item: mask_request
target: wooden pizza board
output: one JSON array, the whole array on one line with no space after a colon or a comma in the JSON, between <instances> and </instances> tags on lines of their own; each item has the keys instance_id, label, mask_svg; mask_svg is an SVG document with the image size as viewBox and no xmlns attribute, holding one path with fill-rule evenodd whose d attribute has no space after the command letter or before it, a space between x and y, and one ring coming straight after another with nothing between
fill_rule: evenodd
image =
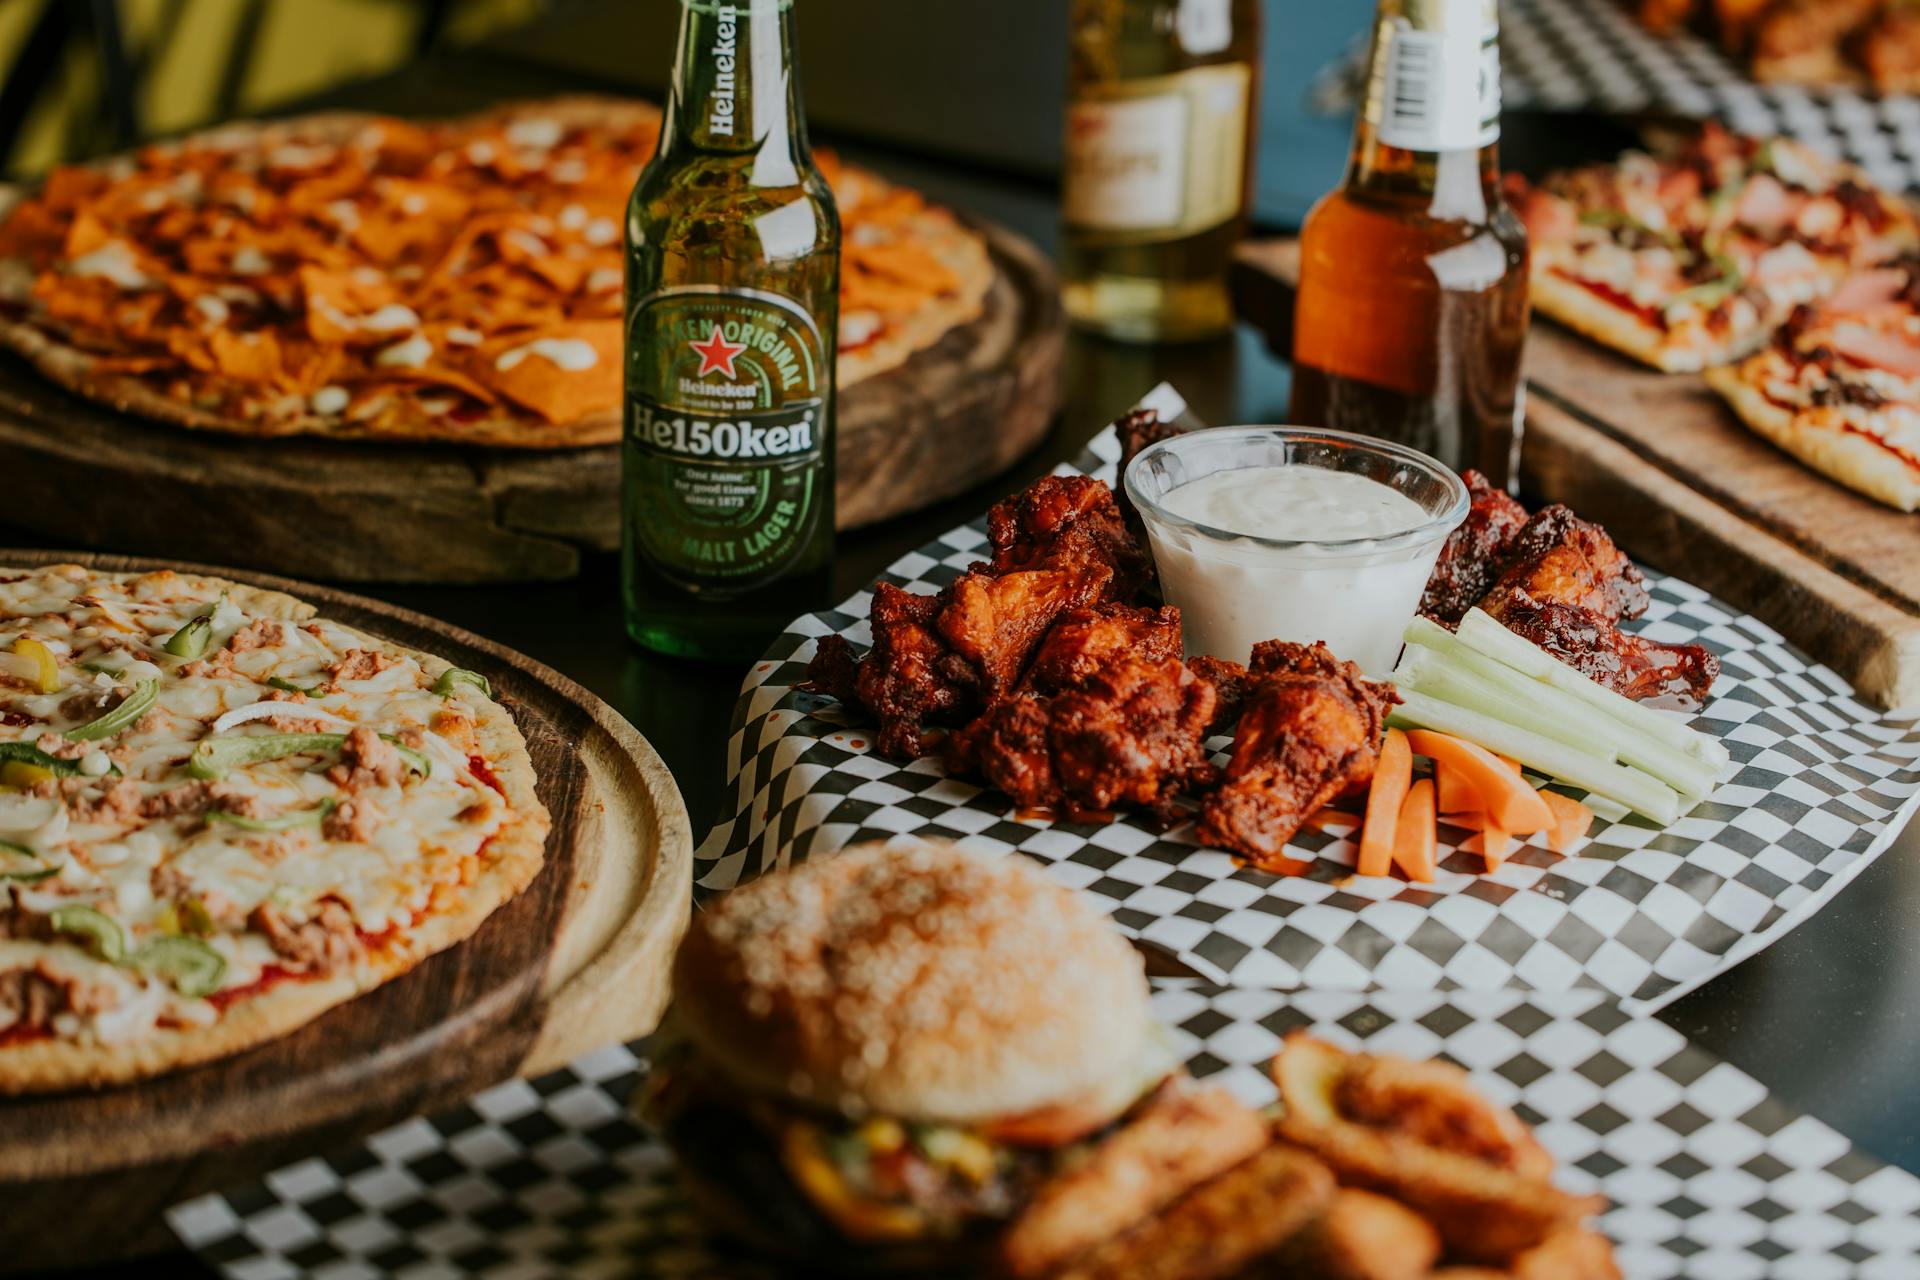
<instances>
[{"instance_id":1,"label":"wooden pizza board","mask_svg":"<svg viewBox=\"0 0 1920 1280\"><path fill-rule=\"evenodd\" d=\"M56 387L17 357L0 356L0 472L32 480L14 487L0 521L80 546L142 548L153 554L342 581L470 583L562 579L577 574L582 552L619 546L619 448L536 451L287 439L257 440L190 431L121 414ZM1034 245L1002 227L974 223L987 240L996 272L981 315L897 368L848 387L838 399L838 522L854 529L953 496L1002 471L1041 441L1058 407L1066 326L1052 266Z\"/></svg>"},{"instance_id":2,"label":"wooden pizza board","mask_svg":"<svg viewBox=\"0 0 1920 1280\"><path fill-rule=\"evenodd\" d=\"M688 814L665 764L635 729L592 693L539 663L462 630L365 598L287 580L209 568L204 571L290 592L336 619L488 675L528 741L541 797L554 818L544 866L528 890L492 915L472 937L285 1037L236 1056L141 1083L107 1090L0 1099L0 1273L90 1262L172 1248L161 1214L184 1199L260 1175L303 1155L323 1153L411 1115L445 1109L500 1079L543 1073L597 1047L642 1036L654 1028L667 1002L669 963L690 912L692 842ZM0 550L0 565L38 564L77 559L110 570L157 569L155 560Z\"/></svg>"},{"instance_id":3,"label":"wooden pizza board","mask_svg":"<svg viewBox=\"0 0 1920 1280\"><path fill-rule=\"evenodd\" d=\"M1679 575L1775 627L1796 645L1851 680L1863 696L1882 706L1920 706L1920 517L1891 510L1830 481L1745 429L1698 375L1665 374L1649 369L1539 317L1531 330L1526 355L1527 394L1522 486L1544 500L1562 502L1600 523L1635 557ZM1234 274L1236 303L1245 317L1264 330L1275 353L1290 359L1298 242L1273 239L1241 246Z\"/></svg>"}]
</instances>

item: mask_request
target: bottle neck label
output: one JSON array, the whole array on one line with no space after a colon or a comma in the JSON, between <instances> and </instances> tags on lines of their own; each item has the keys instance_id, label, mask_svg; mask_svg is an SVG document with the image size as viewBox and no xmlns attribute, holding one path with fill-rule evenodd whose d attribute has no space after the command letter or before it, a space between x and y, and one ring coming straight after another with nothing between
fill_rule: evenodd
<instances>
[{"instance_id":1,"label":"bottle neck label","mask_svg":"<svg viewBox=\"0 0 1920 1280\"><path fill-rule=\"evenodd\" d=\"M1192 68L1169 75L1102 83L1068 106L1062 212L1068 226L1099 234L1111 243L1148 243L1182 238L1221 225L1237 215L1244 204L1246 127L1253 73L1245 62Z\"/></svg>"},{"instance_id":2,"label":"bottle neck label","mask_svg":"<svg viewBox=\"0 0 1920 1280\"><path fill-rule=\"evenodd\" d=\"M1391 0L1383 4L1376 29L1364 118L1382 144L1405 150L1431 152L1478 149L1496 143L1500 133L1500 74L1497 0Z\"/></svg>"},{"instance_id":3,"label":"bottle neck label","mask_svg":"<svg viewBox=\"0 0 1920 1280\"><path fill-rule=\"evenodd\" d=\"M627 345L625 513L630 541L656 570L687 589L721 597L764 585L786 573L833 509L827 464L833 359L812 316L790 299L758 290L683 285L648 294L632 306Z\"/></svg>"},{"instance_id":4,"label":"bottle neck label","mask_svg":"<svg viewBox=\"0 0 1920 1280\"><path fill-rule=\"evenodd\" d=\"M721 4L716 7L712 44L709 53L713 67L707 110L708 130L715 135L730 137L734 134L734 119L736 72L737 12L735 5Z\"/></svg>"},{"instance_id":5,"label":"bottle neck label","mask_svg":"<svg viewBox=\"0 0 1920 1280\"><path fill-rule=\"evenodd\" d=\"M760 0L686 0L668 102L668 124L673 135L708 150L743 151L760 149L773 142L783 146L805 135L791 81L791 16L787 5Z\"/></svg>"}]
</instances>

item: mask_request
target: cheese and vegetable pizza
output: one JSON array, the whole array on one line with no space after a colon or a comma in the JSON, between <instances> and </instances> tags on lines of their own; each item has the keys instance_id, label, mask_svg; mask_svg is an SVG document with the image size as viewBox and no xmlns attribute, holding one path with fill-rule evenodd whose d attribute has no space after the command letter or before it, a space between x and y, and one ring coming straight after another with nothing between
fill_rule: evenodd
<instances>
[{"instance_id":1,"label":"cheese and vegetable pizza","mask_svg":"<svg viewBox=\"0 0 1920 1280\"><path fill-rule=\"evenodd\" d=\"M129 411L185 426L246 434L452 441L535 448L614 442L619 438L623 324L623 222L628 194L659 136L659 112L643 103L578 98L524 105L467 119L432 124L346 114L230 126L93 165L58 168L34 191L0 187L0 340L64 386ZM822 155L844 221L839 373L842 387L894 367L980 312L994 274L983 238L916 194Z\"/></svg>"},{"instance_id":2,"label":"cheese and vegetable pizza","mask_svg":"<svg viewBox=\"0 0 1920 1280\"><path fill-rule=\"evenodd\" d=\"M1531 296L1540 312L1663 371L1695 371L1742 356L1761 346L1797 305L1825 296L1848 274L1920 242L1913 214L1899 201L1873 188L1857 169L1789 139L1741 137L1710 123L1686 144L1662 156L1630 151L1617 160L1551 175L1536 187L1513 175L1507 179L1508 191L1529 232L1532 256Z\"/></svg>"},{"instance_id":3,"label":"cheese and vegetable pizza","mask_svg":"<svg viewBox=\"0 0 1920 1280\"><path fill-rule=\"evenodd\" d=\"M1920 509L1920 256L1909 255L1851 277L1821 303L1797 308L1766 348L1741 363L1710 370L1706 378L1750 429L1830 477L1901 511Z\"/></svg>"},{"instance_id":4,"label":"cheese and vegetable pizza","mask_svg":"<svg viewBox=\"0 0 1920 1280\"><path fill-rule=\"evenodd\" d=\"M483 676L336 624L290 596L167 570L133 576L66 565L0 572L0 1094L131 1080L237 1051L286 1032L466 937L539 872L548 825L524 741Z\"/></svg>"}]
</instances>

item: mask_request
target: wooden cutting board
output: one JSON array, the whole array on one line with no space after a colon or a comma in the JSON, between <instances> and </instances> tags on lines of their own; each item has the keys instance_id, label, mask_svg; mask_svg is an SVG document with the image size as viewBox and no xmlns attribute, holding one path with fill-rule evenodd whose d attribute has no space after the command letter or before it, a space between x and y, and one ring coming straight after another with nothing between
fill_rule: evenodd
<instances>
[{"instance_id":1,"label":"wooden cutting board","mask_svg":"<svg viewBox=\"0 0 1920 1280\"><path fill-rule=\"evenodd\" d=\"M552 452L290 439L255 440L188 431L124 415L53 386L19 358L0 355L0 473L32 478L14 487L0 521L72 544L99 548L138 547L152 554L332 580L465 583L563 579L577 574L582 552L618 547L620 451L613 446ZM860 527L958 494L1005 469L1041 441L1058 407L1066 327L1054 270L1036 246L1002 227L973 223L986 238L997 273L981 314L902 366L844 389L838 404L838 521L842 530Z\"/></svg>"},{"instance_id":2,"label":"wooden cutting board","mask_svg":"<svg viewBox=\"0 0 1920 1280\"><path fill-rule=\"evenodd\" d=\"M1632 555L1693 582L1777 628L1799 647L1847 677L1865 697L1882 706L1920 706L1920 516L1893 511L1833 483L1746 430L1698 375L1659 374L1540 318L1530 334L1526 357L1527 403L1522 463L1522 486L1544 500L1563 502L1602 524ZM1275 353L1290 359L1298 242L1273 239L1241 246L1235 270L1235 299L1244 316L1264 330Z\"/></svg>"},{"instance_id":3,"label":"wooden cutting board","mask_svg":"<svg viewBox=\"0 0 1920 1280\"><path fill-rule=\"evenodd\" d=\"M488 675L528 741L542 799L554 818L544 866L528 890L492 915L474 936L282 1039L226 1059L120 1089L0 1099L0 1273L90 1262L170 1248L160 1213L181 1200L256 1176L304 1155L330 1150L411 1115L443 1109L504 1078L546 1072L591 1049L644 1035L655 1026L667 1000L669 963L690 912L691 832L683 802L663 762L638 732L592 693L539 663L459 629L368 599L282 579L207 569L307 599L331 617ZM83 557L0 550L0 565L79 559L113 570L147 570L160 563L116 556Z\"/></svg>"}]
</instances>

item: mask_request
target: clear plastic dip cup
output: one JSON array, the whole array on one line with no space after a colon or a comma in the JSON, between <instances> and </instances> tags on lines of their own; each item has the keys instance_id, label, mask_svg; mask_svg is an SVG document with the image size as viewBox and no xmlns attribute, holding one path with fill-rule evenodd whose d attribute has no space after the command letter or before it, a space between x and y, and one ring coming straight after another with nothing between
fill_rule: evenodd
<instances>
[{"instance_id":1,"label":"clear plastic dip cup","mask_svg":"<svg viewBox=\"0 0 1920 1280\"><path fill-rule=\"evenodd\" d=\"M1288 426L1218 427L1182 434L1151 446L1134 459L1122 480L1145 523L1166 600L1181 610L1187 652L1247 662L1253 644L1270 638L1308 643L1319 640L1375 678L1390 672L1445 538L1466 518L1470 500L1464 482L1441 462L1410 448L1354 434Z\"/></svg>"}]
</instances>

